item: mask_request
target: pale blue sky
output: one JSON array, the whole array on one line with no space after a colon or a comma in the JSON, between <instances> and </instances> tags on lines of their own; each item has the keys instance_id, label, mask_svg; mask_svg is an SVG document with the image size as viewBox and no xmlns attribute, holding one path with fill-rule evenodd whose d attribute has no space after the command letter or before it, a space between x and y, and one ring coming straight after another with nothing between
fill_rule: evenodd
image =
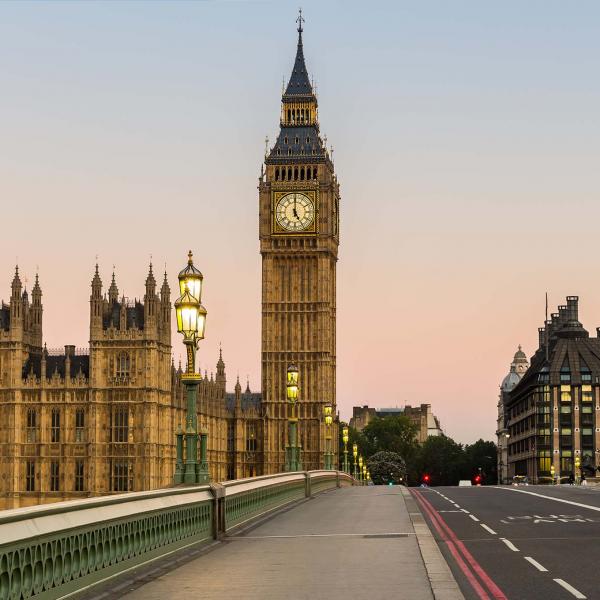
<instances>
[{"instance_id":1,"label":"pale blue sky","mask_svg":"<svg viewBox=\"0 0 600 600\"><path fill-rule=\"evenodd\" d=\"M571 293L580 294L584 324L593 332L600 323L599 243L600 9L599 2L320 2L304 2L306 60L319 89L321 129L333 145L342 194L339 276L338 405L345 418L357 404L388 406L430 402L449 434L464 442L493 435L498 385L519 342L532 354L543 315L543 295L548 289L552 306ZM141 296L150 253L158 270L166 260L172 286L190 245L206 277L205 300L210 319L199 360L210 369L222 340L231 386L237 371L258 390L260 369L260 264L257 235L257 182L266 134L273 140L277 130L282 77L289 75L295 52L297 2L0 2L0 193L3 223L0 262L0 297L7 298L16 255L31 279L38 264L44 293L45 333L49 345L87 344L89 283L97 253L105 284L115 263L119 288L129 296ZM177 209L183 205L194 219L184 219Z\"/></svg>"}]
</instances>

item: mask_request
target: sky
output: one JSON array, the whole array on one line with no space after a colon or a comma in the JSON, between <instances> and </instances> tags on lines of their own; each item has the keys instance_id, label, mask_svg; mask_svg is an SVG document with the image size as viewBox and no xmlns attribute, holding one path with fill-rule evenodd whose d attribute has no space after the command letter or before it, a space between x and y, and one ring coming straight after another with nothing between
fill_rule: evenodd
<instances>
[{"instance_id":1,"label":"sky","mask_svg":"<svg viewBox=\"0 0 600 600\"><path fill-rule=\"evenodd\" d=\"M600 4L594 1L470 1L368 2L304 0L304 57L317 85L321 130L332 144L341 190L341 242L338 266L338 409L345 420L356 405L388 407L429 403L446 433L463 444L495 437L498 389L519 343L530 357L535 351L547 291L551 310L571 294L580 296L580 320L592 333L600 322L599 243L600 199ZM97 256L105 287L114 266L120 293L141 298L150 259L158 273L166 266L173 293L189 247L205 277L203 303L208 310L207 333L198 355L202 369L214 370L221 342L231 389L238 374L256 391L260 386L260 270L257 181L267 137L276 140L283 78L289 77L295 53L297 2L275 0L236 2L1 2L0 12L0 298L8 300L15 262L31 283L38 269L44 303L44 337L49 347L88 344L90 284ZM174 336L175 361L184 348Z\"/></svg>"}]
</instances>

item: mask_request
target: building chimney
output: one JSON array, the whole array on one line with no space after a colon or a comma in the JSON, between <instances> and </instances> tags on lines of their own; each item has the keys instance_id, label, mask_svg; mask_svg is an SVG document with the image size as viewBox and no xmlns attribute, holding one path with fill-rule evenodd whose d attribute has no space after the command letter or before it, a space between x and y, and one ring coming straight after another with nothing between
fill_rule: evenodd
<instances>
[{"instance_id":1,"label":"building chimney","mask_svg":"<svg viewBox=\"0 0 600 600\"><path fill-rule=\"evenodd\" d=\"M560 305L562 306L558 306L559 316L559 322L562 326L563 325L568 321L568 315L567 306L565 305Z\"/></svg>"},{"instance_id":2,"label":"building chimney","mask_svg":"<svg viewBox=\"0 0 600 600\"><path fill-rule=\"evenodd\" d=\"M545 344L545 328L543 327L538 328L539 343L539 347L542 348Z\"/></svg>"},{"instance_id":3,"label":"building chimney","mask_svg":"<svg viewBox=\"0 0 600 600\"><path fill-rule=\"evenodd\" d=\"M565 299L567 300L568 314L567 318L570 321L578 322L578 296L569 296Z\"/></svg>"}]
</instances>

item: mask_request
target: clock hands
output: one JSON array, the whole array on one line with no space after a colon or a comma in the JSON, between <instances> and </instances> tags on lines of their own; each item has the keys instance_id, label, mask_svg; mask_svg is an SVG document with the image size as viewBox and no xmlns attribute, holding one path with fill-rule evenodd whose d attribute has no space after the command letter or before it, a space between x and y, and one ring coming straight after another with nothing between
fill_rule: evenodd
<instances>
[{"instance_id":1,"label":"clock hands","mask_svg":"<svg viewBox=\"0 0 600 600\"><path fill-rule=\"evenodd\" d=\"M300 217L298 216L297 209L297 204L296 195L294 195L294 202L293 213L295 217L299 220L300 220Z\"/></svg>"}]
</instances>

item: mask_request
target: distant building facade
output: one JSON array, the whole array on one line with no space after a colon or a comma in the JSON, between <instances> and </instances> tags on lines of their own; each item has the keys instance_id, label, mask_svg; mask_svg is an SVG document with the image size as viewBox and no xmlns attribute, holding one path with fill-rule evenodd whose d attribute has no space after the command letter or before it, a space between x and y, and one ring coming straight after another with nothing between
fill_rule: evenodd
<instances>
[{"instance_id":1,"label":"distant building facade","mask_svg":"<svg viewBox=\"0 0 600 600\"><path fill-rule=\"evenodd\" d=\"M85 351L68 345L61 351L49 351L43 342L41 289L37 276L30 296L24 291L17 268L12 284L10 303L0 305L0 509L121 492L149 490L171 485L175 466L175 431L185 420L185 391L181 381L182 371L172 364L170 289L165 275L159 294L151 267L146 279L144 300L130 302L119 294L114 276L105 295L97 267L91 284L90 311L90 346ZM250 393L249 385L243 393L238 380L233 393L226 393L225 365L221 355L216 366L216 377L205 375L198 388L198 423L209 430L208 451L211 477L218 481L262 474L262 444L264 425L260 394Z\"/></svg>"},{"instance_id":2,"label":"distant building facade","mask_svg":"<svg viewBox=\"0 0 600 600\"><path fill-rule=\"evenodd\" d=\"M432 412L430 404L422 404L418 407L414 407L407 405L403 408L373 408L366 405L361 407L353 407L353 415L350 421L349 426L361 432L374 418L401 415L408 417L412 423L417 427L417 442L422 443L430 436L438 436L443 434L438 418Z\"/></svg>"},{"instance_id":3,"label":"distant building facade","mask_svg":"<svg viewBox=\"0 0 600 600\"><path fill-rule=\"evenodd\" d=\"M578 296L568 296L566 306L562 304L539 331L539 346L531 360L531 364L515 386L503 396L504 415L504 428L508 433L508 478L523 474L533 481L550 481L552 466L556 477L579 476L581 472L576 472L576 459L580 458L581 470L587 477L595 475L599 461L600 443L600 344L599 329L593 339L578 321Z\"/></svg>"},{"instance_id":4,"label":"distant building facade","mask_svg":"<svg viewBox=\"0 0 600 600\"><path fill-rule=\"evenodd\" d=\"M498 404L498 414L496 436L497 434L497 471L500 484L509 482L508 473L508 451L509 431L506 425L505 418L505 405L509 394L519 382L529 367L529 362L520 345L514 356L508 373L500 384L500 390Z\"/></svg>"}]
</instances>

